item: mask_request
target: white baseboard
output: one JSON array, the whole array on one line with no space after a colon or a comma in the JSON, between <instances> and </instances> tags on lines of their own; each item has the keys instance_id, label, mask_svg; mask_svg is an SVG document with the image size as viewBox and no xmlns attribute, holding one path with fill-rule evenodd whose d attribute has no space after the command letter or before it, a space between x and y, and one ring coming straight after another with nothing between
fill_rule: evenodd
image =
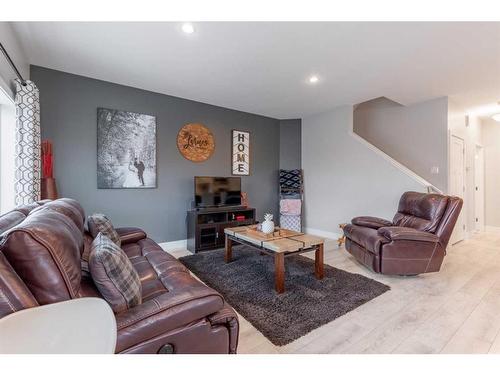
<instances>
[{"instance_id":1,"label":"white baseboard","mask_svg":"<svg viewBox=\"0 0 500 375\"><path fill-rule=\"evenodd\" d=\"M165 242L159 243L159 245L163 250L167 251L175 249L185 249L187 246L187 240L179 240L175 241Z\"/></svg>"},{"instance_id":2,"label":"white baseboard","mask_svg":"<svg viewBox=\"0 0 500 375\"><path fill-rule=\"evenodd\" d=\"M484 227L485 231L498 233L499 231L500 233L500 227L492 226L486 226Z\"/></svg>"},{"instance_id":3,"label":"white baseboard","mask_svg":"<svg viewBox=\"0 0 500 375\"><path fill-rule=\"evenodd\" d=\"M318 236L328 238L326 239L337 240L340 236L341 238L342 234L338 232L333 232L321 230L313 228L304 228L305 233Z\"/></svg>"},{"instance_id":4,"label":"white baseboard","mask_svg":"<svg viewBox=\"0 0 500 375\"><path fill-rule=\"evenodd\" d=\"M337 242L338 238L344 235L338 232L333 232L321 230L313 228L304 228L304 232L308 234L320 236L325 238L325 242L324 245L326 250L337 249L338 247Z\"/></svg>"}]
</instances>

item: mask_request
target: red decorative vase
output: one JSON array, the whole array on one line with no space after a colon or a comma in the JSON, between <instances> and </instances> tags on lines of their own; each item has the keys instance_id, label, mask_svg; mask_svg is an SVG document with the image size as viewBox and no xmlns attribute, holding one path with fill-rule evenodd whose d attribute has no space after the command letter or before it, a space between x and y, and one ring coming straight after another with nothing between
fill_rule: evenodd
<instances>
[{"instance_id":1,"label":"red decorative vase","mask_svg":"<svg viewBox=\"0 0 500 375\"><path fill-rule=\"evenodd\" d=\"M43 177L41 180L41 199L50 199L54 200L58 198L57 188L55 179L51 177Z\"/></svg>"},{"instance_id":2,"label":"red decorative vase","mask_svg":"<svg viewBox=\"0 0 500 375\"><path fill-rule=\"evenodd\" d=\"M50 199L54 200L58 198L57 188L55 179L53 177L53 166L52 143L45 139L42 143L41 154L42 168L41 191L41 199Z\"/></svg>"}]
</instances>

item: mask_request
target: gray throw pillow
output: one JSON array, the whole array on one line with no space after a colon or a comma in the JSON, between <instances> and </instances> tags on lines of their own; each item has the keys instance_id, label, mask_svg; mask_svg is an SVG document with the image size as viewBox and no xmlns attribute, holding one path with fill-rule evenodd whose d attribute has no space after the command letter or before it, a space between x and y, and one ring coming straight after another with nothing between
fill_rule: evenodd
<instances>
[{"instance_id":1,"label":"gray throw pillow","mask_svg":"<svg viewBox=\"0 0 500 375\"><path fill-rule=\"evenodd\" d=\"M129 259L122 249L102 233L98 233L92 244L89 260L89 267L92 278L99 291L115 313L119 313L127 310L141 303L142 301L142 288L139 276Z\"/></svg>"},{"instance_id":2,"label":"gray throw pillow","mask_svg":"<svg viewBox=\"0 0 500 375\"><path fill-rule=\"evenodd\" d=\"M106 235L110 239L118 246L121 247L121 239L110 220L106 215L99 213L95 213L88 217L87 224L88 222L88 227L89 231L93 238L96 238L98 233L100 232Z\"/></svg>"}]
</instances>

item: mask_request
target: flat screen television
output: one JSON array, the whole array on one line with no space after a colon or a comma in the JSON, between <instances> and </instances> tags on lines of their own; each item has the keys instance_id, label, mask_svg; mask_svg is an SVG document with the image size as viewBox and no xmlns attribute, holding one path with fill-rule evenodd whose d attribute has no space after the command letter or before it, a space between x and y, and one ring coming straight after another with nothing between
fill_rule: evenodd
<instances>
[{"instance_id":1,"label":"flat screen television","mask_svg":"<svg viewBox=\"0 0 500 375\"><path fill-rule=\"evenodd\" d=\"M225 206L236 206L241 205L241 177L213 177L197 176L194 178L195 190L195 208Z\"/></svg>"}]
</instances>

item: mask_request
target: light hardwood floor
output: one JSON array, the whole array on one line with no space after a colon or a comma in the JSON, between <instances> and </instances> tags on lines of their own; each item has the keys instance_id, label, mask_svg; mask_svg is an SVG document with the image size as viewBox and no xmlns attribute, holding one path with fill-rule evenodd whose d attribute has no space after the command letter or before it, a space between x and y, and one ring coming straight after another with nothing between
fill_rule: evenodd
<instances>
[{"instance_id":1,"label":"light hardwood floor","mask_svg":"<svg viewBox=\"0 0 500 375\"><path fill-rule=\"evenodd\" d=\"M500 232L482 232L449 248L440 272L412 277L398 277L378 275L362 267L343 249L327 246L325 253L325 263L350 272L362 274L389 285L391 290L337 319L282 347L276 347L240 315L240 330L239 353L380 353L500 353ZM185 248L169 251L176 257L190 254Z\"/></svg>"}]
</instances>

